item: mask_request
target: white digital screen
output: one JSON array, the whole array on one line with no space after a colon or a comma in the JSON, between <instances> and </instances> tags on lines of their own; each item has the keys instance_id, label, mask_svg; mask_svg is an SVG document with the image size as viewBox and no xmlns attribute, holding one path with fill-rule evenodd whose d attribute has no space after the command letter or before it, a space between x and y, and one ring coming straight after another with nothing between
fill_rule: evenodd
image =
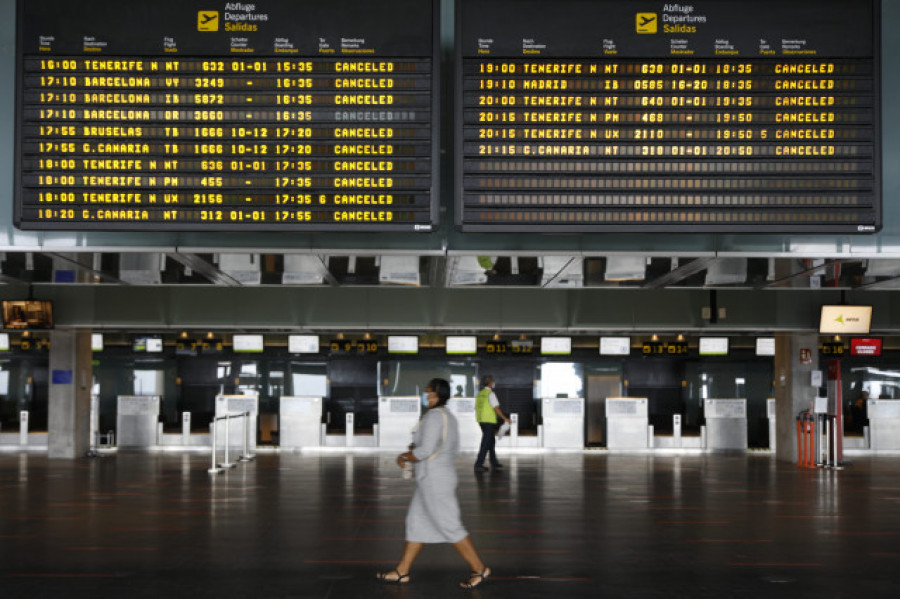
<instances>
[{"instance_id":1,"label":"white digital screen","mask_svg":"<svg viewBox=\"0 0 900 599\"><path fill-rule=\"evenodd\" d=\"M418 338L415 336L388 336L388 353L399 353L414 354L418 353Z\"/></svg>"},{"instance_id":2,"label":"white digital screen","mask_svg":"<svg viewBox=\"0 0 900 599\"><path fill-rule=\"evenodd\" d=\"M571 337L543 337L541 340L541 355L567 355L571 354Z\"/></svg>"},{"instance_id":3,"label":"white digital screen","mask_svg":"<svg viewBox=\"0 0 900 599\"><path fill-rule=\"evenodd\" d=\"M6 333L2 333L0 336L0 351L10 351L10 346L9 335Z\"/></svg>"},{"instance_id":4,"label":"white digital screen","mask_svg":"<svg viewBox=\"0 0 900 599\"><path fill-rule=\"evenodd\" d=\"M103 334L93 333L91 337L91 341L92 351L103 351L104 347L104 343Z\"/></svg>"},{"instance_id":5,"label":"white digital screen","mask_svg":"<svg viewBox=\"0 0 900 599\"><path fill-rule=\"evenodd\" d=\"M446 353L455 355L472 354L477 354L477 336L446 336Z\"/></svg>"},{"instance_id":6,"label":"white digital screen","mask_svg":"<svg viewBox=\"0 0 900 599\"><path fill-rule=\"evenodd\" d=\"M834 306L824 305L821 310L819 333L824 334L868 334L870 330L872 311L872 306Z\"/></svg>"},{"instance_id":7,"label":"white digital screen","mask_svg":"<svg viewBox=\"0 0 900 599\"><path fill-rule=\"evenodd\" d=\"M149 353L158 353L163 351L163 340L160 338L146 338L146 351Z\"/></svg>"},{"instance_id":8,"label":"white digital screen","mask_svg":"<svg viewBox=\"0 0 900 599\"><path fill-rule=\"evenodd\" d=\"M264 342L263 335L234 335L232 339L234 352L244 352L259 353L264 351Z\"/></svg>"},{"instance_id":9,"label":"white digital screen","mask_svg":"<svg viewBox=\"0 0 900 599\"><path fill-rule=\"evenodd\" d=\"M724 356L728 355L729 345L729 341L727 337L701 337L699 340L699 355L704 356Z\"/></svg>"},{"instance_id":10,"label":"white digital screen","mask_svg":"<svg viewBox=\"0 0 900 599\"><path fill-rule=\"evenodd\" d=\"M600 355L630 355L630 337L601 337L600 342L599 351Z\"/></svg>"},{"instance_id":11,"label":"white digital screen","mask_svg":"<svg viewBox=\"0 0 900 599\"><path fill-rule=\"evenodd\" d=\"M756 338L756 356L775 356L775 337L769 338Z\"/></svg>"},{"instance_id":12,"label":"white digital screen","mask_svg":"<svg viewBox=\"0 0 900 599\"><path fill-rule=\"evenodd\" d=\"M319 337L316 335L289 335L288 340L288 349L289 353L302 354L313 354L319 352Z\"/></svg>"}]
</instances>

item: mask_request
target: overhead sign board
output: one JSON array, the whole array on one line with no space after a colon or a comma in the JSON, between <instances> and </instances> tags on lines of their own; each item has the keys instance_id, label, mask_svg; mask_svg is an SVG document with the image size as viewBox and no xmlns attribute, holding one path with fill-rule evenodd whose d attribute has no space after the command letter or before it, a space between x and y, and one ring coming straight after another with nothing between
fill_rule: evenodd
<instances>
[{"instance_id":1,"label":"overhead sign board","mask_svg":"<svg viewBox=\"0 0 900 599\"><path fill-rule=\"evenodd\" d=\"M872 306L856 306L826 305L821 308L819 328L819 334L868 334L870 330L872 314Z\"/></svg>"},{"instance_id":2,"label":"overhead sign board","mask_svg":"<svg viewBox=\"0 0 900 599\"><path fill-rule=\"evenodd\" d=\"M880 22L881 6L879 0L706 0L685 4L622 0L457 0L457 149L457 224L465 231L587 232L598 231L733 232L875 232L881 227Z\"/></svg>"},{"instance_id":3,"label":"overhead sign board","mask_svg":"<svg viewBox=\"0 0 900 599\"><path fill-rule=\"evenodd\" d=\"M99 0L75 3L64 0L18 1L15 224L25 229L124 230L431 231L437 221L439 54L439 3L435 0L331 0L327 2L271 0L259 3L219 3L196 0L161 0L145 3Z\"/></svg>"},{"instance_id":4,"label":"overhead sign board","mask_svg":"<svg viewBox=\"0 0 900 599\"><path fill-rule=\"evenodd\" d=\"M600 337L599 350L600 355L624 355L626 356L630 354L630 337Z\"/></svg>"}]
</instances>

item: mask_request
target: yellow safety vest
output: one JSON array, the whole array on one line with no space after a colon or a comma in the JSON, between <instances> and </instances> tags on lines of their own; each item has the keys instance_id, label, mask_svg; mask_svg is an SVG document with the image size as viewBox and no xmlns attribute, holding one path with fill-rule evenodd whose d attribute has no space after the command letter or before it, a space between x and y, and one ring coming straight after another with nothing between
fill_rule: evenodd
<instances>
[{"instance_id":1,"label":"yellow safety vest","mask_svg":"<svg viewBox=\"0 0 900 599\"><path fill-rule=\"evenodd\" d=\"M485 387L477 394L475 408L477 422L493 423L497 423L497 415L490 402L490 395L492 391L489 387Z\"/></svg>"}]
</instances>

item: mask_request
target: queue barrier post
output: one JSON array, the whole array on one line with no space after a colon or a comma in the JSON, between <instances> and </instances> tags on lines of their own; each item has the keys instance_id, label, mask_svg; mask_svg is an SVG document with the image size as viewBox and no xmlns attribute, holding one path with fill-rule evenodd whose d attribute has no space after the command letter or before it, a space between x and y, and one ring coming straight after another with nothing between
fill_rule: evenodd
<instances>
[{"instance_id":1,"label":"queue barrier post","mask_svg":"<svg viewBox=\"0 0 900 599\"><path fill-rule=\"evenodd\" d=\"M243 418L245 423L244 453L241 457L241 461L248 461L255 458L255 455L249 455L249 439L247 430L249 426L251 412L245 412L238 414L232 414L215 417L210 425L212 438L211 467L207 470L211 474L217 474L228 468L236 467L236 463L230 462L230 420L236 418ZM217 431L219 424L224 419L225 425L224 451L223 462L219 463L216 462L216 451L218 446Z\"/></svg>"},{"instance_id":2,"label":"queue barrier post","mask_svg":"<svg viewBox=\"0 0 900 599\"><path fill-rule=\"evenodd\" d=\"M839 458L839 421L836 415L827 415L826 430L826 457L824 466L830 469L842 470L843 466Z\"/></svg>"},{"instance_id":3,"label":"queue barrier post","mask_svg":"<svg viewBox=\"0 0 900 599\"><path fill-rule=\"evenodd\" d=\"M255 459L256 455L250 453L249 445L251 418L251 413L248 411L241 414L244 418L244 426L243 451L239 458L240 461L251 461Z\"/></svg>"},{"instance_id":4,"label":"queue barrier post","mask_svg":"<svg viewBox=\"0 0 900 599\"><path fill-rule=\"evenodd\" d=\"M211 450L211 465L207 472L211 474L220 474L224 469L219 467L216 463L217 436L216 432L217 426L217 422L215 418L210 425L212 445Z\"/></svg>"},{"instance_id":5,"label":"queue barrier post","mask_svg":"<svg viewBox=\"0 0 900 599\"><path fill-rule=\"evenodd\" d=\"M224 461L218 465L223 468L233 468L237 464L229 461L230 437L230 422L233 417L232 415L221 416L220 418L225 420L225 428L224 451Z\"/></svg>"}]
</instances>

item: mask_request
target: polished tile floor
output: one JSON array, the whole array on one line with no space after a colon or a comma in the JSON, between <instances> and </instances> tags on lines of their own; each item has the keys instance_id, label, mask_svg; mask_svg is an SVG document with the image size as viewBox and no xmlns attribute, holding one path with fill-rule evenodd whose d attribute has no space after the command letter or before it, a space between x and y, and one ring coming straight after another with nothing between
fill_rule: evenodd
<instances>
[{"instance_id":1,"label":"polished tile floor","mask_svg":"<svg viewBox=\"0 0 900 599\"><path fill-rule=\"evenodd\" d=\"M858 458L844 471L802 470L764 455L625 455L600 452L503 455L506 470L473 475L470 455L459 459L460 497L465 524L495 576L471 595L494 598L601 597L899 597L900 589L900 457ZM374 579L375 571L392 568L403 544L405 509L412 490L386 453L266 453L221 475L209 476L207 454L120 453L94 459L48 460L45 454L0 452L0 594L3 598L284 597L356 598L361 597L433 598L466 596L455 585L468 571L450 546L426 546L408 586L381 586Z\"/></svg>"}]
</instances>

